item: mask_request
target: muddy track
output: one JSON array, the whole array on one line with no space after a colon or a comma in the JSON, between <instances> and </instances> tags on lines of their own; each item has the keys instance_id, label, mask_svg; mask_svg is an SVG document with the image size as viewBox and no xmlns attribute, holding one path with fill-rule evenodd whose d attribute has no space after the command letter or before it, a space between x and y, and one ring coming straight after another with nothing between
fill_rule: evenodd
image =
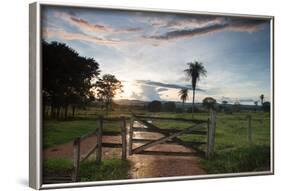
<instances>
[{"instance_id":1,"label":"muddy track","mask_svg":"<svg viewBox=\"0 0 281 191\"><path fill-rule=\"evenodd\" d=\"M135 154L127 157L131 164L131 168L129 172L130 178L141 178L164 177L179 176L198 175L207 174L200 166L198 161L198 157L190 156L173 156L153 155ZM73 159L73 146L71 142L69 143L63 144L55 147L46 149L43 151L43 155L44 159L51 158L64 158ZM151 151L155 151L178 152L194 152L194 150L177 144L158 144L146 150ZM96 145L96 136L94 135L89 137L81 142L81 154L82 158L92 147ZM103 148L102 151L102 159L116 158L120 158L121 154L121 149ZM157 139L163 136L162 134L156 133L134 132L134 137L142 139ZM121 143L121 136L103 136L103 142L112 143ZM134 147L142 145L140 144L134 144Z\"/></svg>"}]
</instances>

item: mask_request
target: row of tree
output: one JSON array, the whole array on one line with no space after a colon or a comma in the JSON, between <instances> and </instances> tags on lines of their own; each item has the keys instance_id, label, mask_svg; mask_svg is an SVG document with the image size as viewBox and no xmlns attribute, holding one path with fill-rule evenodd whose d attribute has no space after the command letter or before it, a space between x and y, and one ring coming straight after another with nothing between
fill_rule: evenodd
<instances>
[{"instance_id":1,"label":"row of tree","mask_svg":"<svg viewBox=\"0 0 281 191\"><path fill-rule=\"evenodd\" d=\"M101 78L99 76L101 72L98 64L95 59L81 56L73 49L62 43L54 42L49 43L44 41L42 42L43 84L42 92L43 100L43 117L49 116L52 118L67 118L69 114L69 107L73 111L70 113L74 116L77 107L84 107L90 104L94 101L98 101L108 110L113 98L122 87L121 83L114 75L108 74L103 75Z\"/></svg>"},{"instance_id":2,"label":"row of tree","mask_svg":"<svg viewBox=\"0 0 281 191\"><path fill-rule=\"evenodd\" d=\"M270 102L264 102L262 106L254 106L256 107L250 106L243 106L238 102L233 103L235 104L227 104L227 102L222 102L222 104L217 104L216 100L211 97L207 97L202 100L202 107L194 107L193 113L194 112L203 112L207 109L209 112L211 108L212 109L222 112L229 113L229 114L233 112L240 112L241 110L248 111L256 111L258 110L268 112L270 111ZM162 103L161 101L155 100L148 103L148 105L142 109L146 109L151 112L184 112L188 110L184 110L184 106L182 107L177 107L175 102L166 102ZM190 112L190 108L186 108L189 110Z\"/></svg>"}]
</instances>

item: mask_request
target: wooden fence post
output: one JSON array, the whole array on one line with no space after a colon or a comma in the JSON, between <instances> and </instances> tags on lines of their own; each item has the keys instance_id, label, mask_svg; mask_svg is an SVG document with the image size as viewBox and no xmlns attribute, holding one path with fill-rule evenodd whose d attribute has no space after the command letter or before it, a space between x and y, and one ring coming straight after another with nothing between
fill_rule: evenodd
<instances>
[{"instance_id":1,"label":"wooden fence post","mask_svg":"<svg viewBox=\"0 0 281 191\"><path fill-rule=\"evenodd\" d=\"M102 140L103 124L103 118L102 115L99 119L98 123L99 127L97 133L97 148L96 157L96 161L100 163L102 159Z\"/></svg>"},{"instance_id":2,"label":"wooden fence post","mask_svg":"<svg viewBox=\"0 0 281 191\"><path fill-rule=\"evenodd\" d=\"M248 141L251 145L252 143L252 128L251 124L252 116L250 115L248 115Z\"/></svg>"},{"instance_id":3,"label":"wooden fence post","mask_svg":"<svg viewBox=\"0 0 281 191\"><path fill-rule=\"evenodd\" d=\"M209 158L213 155L214 151L215 141L216 122L216 111L212 109L210 111L210 125L208 129L209 129L208 132L208 136L207 153L207 158Z\"/></svg>"},{"instance_id":4,"label":"wooden fence post","mask_svg":"<svg viewBox=\"0 0 281 191\"><path fill-rule=\"evenodd\" d=\"M72 177L72 181L76 182L78 181L78 177L80 162L80 137L79 137L75 139L73 143L73 161L74 171Z\"/></svg>"},{"instance_id":5,"label":"wooden fence post","mask_svg":"<svg viewBox=\"0 0 281 191\"><path fill-rule=\"evenodd\" d=\"M209 148L210 134L209 136L210 132L210 118L208 118L207 121L207 139L206 143L207 141L206 148L206 152L205 155L207 159L209 156Z\"/></svg>"},{"instance_id":6,"label":"wooden fence post","mask_svg":"<svg viewBox=\"0 0 281 191\"><path fill-rule=\"evenodd\" d=\"M133 132L134 118L132 115L130 119L129 134L129 155L132 155L132 147L133 141L132 143Z\"/></svg>"},{"instance_id":7,"label":"wooden fence post","mask_svg":"<svg viewBox=\"0 0 281 191\"><path fill-rule=\"evenodd\" d=\"M121 121L121 128L122 144L122 160L126 160L127 156L127 143L126 136L127 135L126 131L127 133L126 128L126 120L124 116L122 116L120 117Z\"/></svg>"}]
</instances>

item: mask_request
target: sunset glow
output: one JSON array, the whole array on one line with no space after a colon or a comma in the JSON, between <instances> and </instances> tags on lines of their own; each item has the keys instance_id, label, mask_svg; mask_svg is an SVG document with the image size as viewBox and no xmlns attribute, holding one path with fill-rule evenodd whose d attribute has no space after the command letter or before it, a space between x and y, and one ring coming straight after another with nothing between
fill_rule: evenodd
<instances>
[{"instance_id":1,"label":"sunset glow","mask_svg":"<svg viewBox=\"0 0 281 191\"><path fill-rule=\"evenodd\" d=\"M203 98L209 96L214 97L219 103L223 100L233 103L238 100L242 104L252 104L259 99L259 94L265 94L265 100L270 100L270 23L264 20L239 18L220 16L189 15L151 12L131 12L127 11L57 7L48 7L43 10L43 37L47 42L56 41L63 42L77 51L80 55L93 58L100 64L101 74L113 74L123 83L123 93L118 94L115 99L133 99L149 101L154 100L179 101L178 92L182 87L191 88L191 82L187 80L183 71L187 67L186 63L197 60L203 63L207 71L207 77L200 80L197 87L196 101L201 102ZM191 98L186 101L191 103Z\"/></svg>"}]
</instances>

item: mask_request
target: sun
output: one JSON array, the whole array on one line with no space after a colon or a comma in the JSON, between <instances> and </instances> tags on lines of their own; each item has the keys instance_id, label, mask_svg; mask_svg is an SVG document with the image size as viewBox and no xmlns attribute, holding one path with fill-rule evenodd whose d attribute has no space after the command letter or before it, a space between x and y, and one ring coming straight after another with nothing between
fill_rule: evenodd
<instances>
[{"instance_id":1,"label":"sun","mask_svg":"<svg viewBox=\"0 0 281 191\"><path fill-rule=\"evenodd\" d=\"M123 92L119 92L115 97L115 99L130 99L132 94L137 90L135 84L131 81L126 80L122 80L123 89L122 87Z\"/></svg>"}]
</instances>

